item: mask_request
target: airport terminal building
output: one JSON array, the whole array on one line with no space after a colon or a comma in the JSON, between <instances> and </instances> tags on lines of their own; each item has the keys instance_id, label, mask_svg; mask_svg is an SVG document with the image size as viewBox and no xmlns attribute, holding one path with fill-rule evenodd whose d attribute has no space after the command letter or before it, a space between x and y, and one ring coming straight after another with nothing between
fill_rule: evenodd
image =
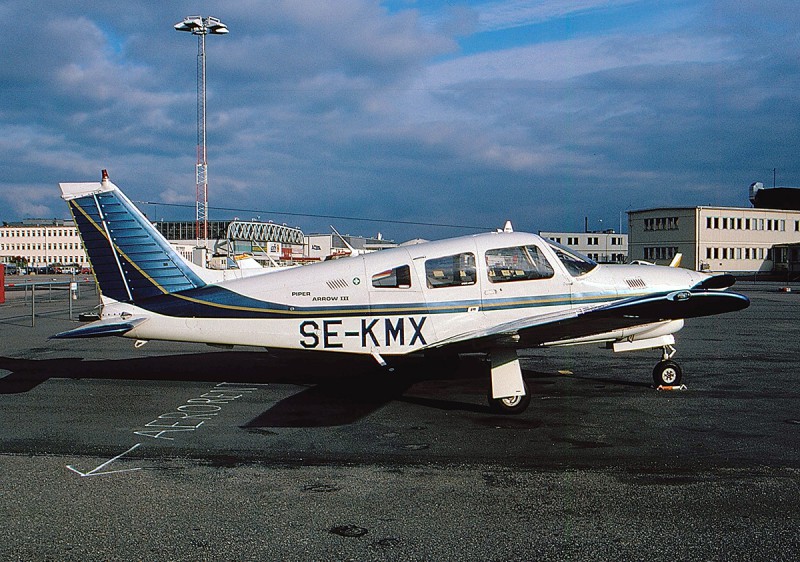
<instances>
[{"instance_id":1,"label":"airport terminal building","mask_svg":"<svg viewBox=\"0 0 800 562\"><path fill-rule=\"evenodd\" d=\"M22 263L23 267L34 269L42 269L55 265L81 269L89 266L89 261L73 220L49 219L26 219L20 222L3 224L0 228L0 263L7 264Z\"/></svg>"},{"instance_id":2,"label":"airport terminal building","mask_svg":"<svg viewBox=\"0 0 800 562\"><path fill-rule=\"evenodd\" d=\"M395 246L393 241L384 240L380 235L372 238L357 236L332 234L304 235L299 228L267 222L229 220L225 221L209 221L209 234L206 251L208 255L234 256L240 254L249 254L264 266L304 263L323 260L331 256L349 255L348 244L358 251L367 252ZM18 264L24 269L43 272L50 270L78 271L91 267L73 219L26 219L20 222L4 223L0 227L0 264ZM183 258L190 262L198 263L195 221L158 221L154 226ZM218 260L209 259L205 266L220 267Z\"/></svg>"},{"instance_id":3,"label":"airport terminal building","mask_svg":"<svg viewBox=\"0 0 800 562\"><path fill-rule=\"evenodd\" d=\"M775 246L800 242L800 211L774 209L701 206L697 207L659 208L629 211L629 256L631 260L641 260L663 264L668 262L678 253L683 254L681 266L699 271L724 272L743 274L775 273Z\"/></svg>"}]
</instances>

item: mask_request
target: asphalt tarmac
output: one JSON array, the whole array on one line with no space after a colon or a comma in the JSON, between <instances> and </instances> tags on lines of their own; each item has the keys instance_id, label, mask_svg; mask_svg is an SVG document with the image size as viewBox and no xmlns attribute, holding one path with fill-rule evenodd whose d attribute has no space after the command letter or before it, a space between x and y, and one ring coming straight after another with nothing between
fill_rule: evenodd
<instances>
[{"instance_id":1,"label":"asphalt tarmac","mask_svg":"<svg viewBox=\"0 0 800 562\"><path fill-rule=\"evenodd\" d=\"M534 398L522 416L496 416L486 406L488 380L479 357L464 357L459 365L406 361L389 373L366 361L314 355L286 356L251 348L226 351L199 345L152 342L138 349L126 339L48 340L49 335L78 325L69 315L67 291L51 290L49 303L40 289L33 328L29 300L20 292L11 293L0 309L0 521L3 529L0 560L526 560L795 560L800 552L800 373L800 286L785 294L776 283L739 283L734 288L752 297L752 307L739 313L688 321L676 344L687 391L661 392L652 388L650 372L659 358L655 351L618 354L592 346L522 351L524 375ZM83 285L72 315L91 309L97 299L90 285Z\"/></svg>"}]
</instances>

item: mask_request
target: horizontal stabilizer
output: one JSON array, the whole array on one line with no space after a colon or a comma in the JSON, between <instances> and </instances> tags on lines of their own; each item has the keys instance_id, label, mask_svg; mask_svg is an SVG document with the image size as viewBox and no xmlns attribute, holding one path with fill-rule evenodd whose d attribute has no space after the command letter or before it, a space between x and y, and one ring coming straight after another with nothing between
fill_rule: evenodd
<instances>
[{"instance_id":1,"label":"horizontal stabilizer","mask_svg":"<svg viewBox=\"0 0 800 562\"><path fill-rule=\"evenodd\" d=\"M120 336L126 333L147 319L145 318L134 318L126 320L100 320L75 329L59 333L51 336L51 339L90 338L96 337Z\"/></svg>"}]
</instances>

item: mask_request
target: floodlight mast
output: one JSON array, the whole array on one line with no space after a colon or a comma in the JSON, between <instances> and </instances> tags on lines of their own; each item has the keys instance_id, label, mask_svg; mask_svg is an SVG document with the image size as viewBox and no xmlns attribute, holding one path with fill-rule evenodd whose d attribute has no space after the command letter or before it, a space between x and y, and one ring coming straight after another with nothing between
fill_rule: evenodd
<instances>
[{"instance_id":1,"label":"floodlight mast","mask_svg":"<svg viewBox=\"0 0 800 562\"><path fill-rule=\"evenodd\" d=\"M230 31L217 17L187 16L184 20L174 25L175 30L189 32L198 37L197 74L197 153L196 176L196 238L198 247L206 247L208 238L208 190L206 132L206 79L205 38L206 34L226 34Z\"/></svg>"}]
</instances>

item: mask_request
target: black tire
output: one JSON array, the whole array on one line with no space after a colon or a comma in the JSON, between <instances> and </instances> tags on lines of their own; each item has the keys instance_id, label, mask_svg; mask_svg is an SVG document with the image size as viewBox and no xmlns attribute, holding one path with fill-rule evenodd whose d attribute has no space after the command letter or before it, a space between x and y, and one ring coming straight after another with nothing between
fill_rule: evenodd
<instances>
[{"instance_id":1,"label":"black tire","mask_svg":"<svg viewBox=\"0 0 800 562\"><path fill-rule=\"evenodd\" d=\"M531 397L526 384L524 384L525 395L497 399L493 399L490 387L488 398L489 406L494 413L505 415L515 415L520 414L526 410L530 403Z\"/></svg>"},{"instance_id":2,"label":"black tire","mask_svg":"<svg viewBox=\"0 0 800 562\"><path fill-rule=\"evenodd\" d=\"M656 365L653 371L653 380L656 387L661 386L678 386L681 384L682 376L682 369L676 362L669 360L663 360Z\"/></svg>"}]
</instances>

